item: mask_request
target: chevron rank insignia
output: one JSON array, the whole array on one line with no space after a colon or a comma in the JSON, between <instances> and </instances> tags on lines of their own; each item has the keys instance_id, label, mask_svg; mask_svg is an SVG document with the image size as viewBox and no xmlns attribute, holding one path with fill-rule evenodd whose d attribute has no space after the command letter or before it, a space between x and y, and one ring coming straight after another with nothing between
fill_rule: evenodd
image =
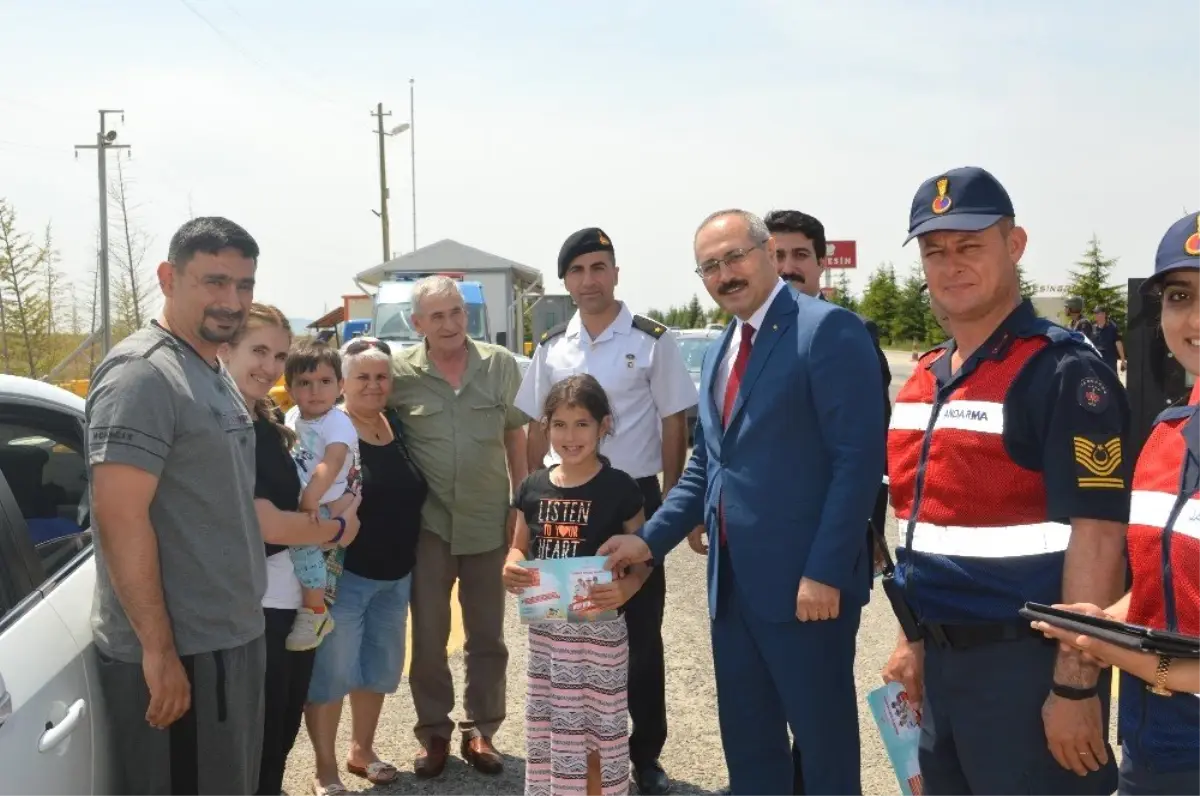
<instances>
[{"instance_id":1,"label":"chevron rank insignia","mask_svg":"<svg viewBox=\"0 0 1200 796\"><path fill-rule=\"evenodd\" d=\"M1122 445L1119 437L1099 438L1078 435L1073 438L1074 459L1076 464L1077 483L1080 488L1093 489L1122 489L1125 485L1123 476L1120 472L1122 461Z\"/></svg>"}]
</instances>

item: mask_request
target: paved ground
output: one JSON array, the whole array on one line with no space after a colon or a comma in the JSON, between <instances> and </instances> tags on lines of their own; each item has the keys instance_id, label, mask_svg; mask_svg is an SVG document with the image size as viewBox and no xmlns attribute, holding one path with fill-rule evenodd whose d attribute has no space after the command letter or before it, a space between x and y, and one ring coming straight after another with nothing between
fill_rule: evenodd
<instances>
[{"instance_id":1,"label":"paved ground","mask_svg":"<svg viewBox=\"0 0 1200 796\"><path fill-rule=\"evenodd\" d=\"M667 653L667 693L671 733L661 761L676 782L676 793L716 793L727 785L721 742L716 721L716 701L706 607L704 559L682 544L667 560L668 593L664 631ZM524 700L525 634L517 619L515 605L510 599L506 628L510 652L508 706L508 719L493 741L507 757L504 775L487 778L468 768L455 753L441 779L423 782L413 775L411 761L418 748L411 730L414 718L406 679L398 692L386 700L379 728L377 750L384 759L394 762L402 771L399 781L385 788L374 788L364 781L347 774L343 780L348 789L382 793L445 794L520 794L523 789L524 746L522 721ZM864 794L899 794L898 784L865 703L865 694L881 684L879 673L896 639L895 621L882 594L877 588L862 617L855 670L859 692ZM285 787L290 794L310 793L313 757L303 730L290 761ZM893 374L892 397L911 372L912 365L907 354L889 352ZM451 663L460 695L463 684L461 633L457 631L451 641ZM348 716L343 721L339 751L344 756L348 743ZM889 519L889 540L894 547L896 537L895 519Z\"/></svg>"}]
</instances>

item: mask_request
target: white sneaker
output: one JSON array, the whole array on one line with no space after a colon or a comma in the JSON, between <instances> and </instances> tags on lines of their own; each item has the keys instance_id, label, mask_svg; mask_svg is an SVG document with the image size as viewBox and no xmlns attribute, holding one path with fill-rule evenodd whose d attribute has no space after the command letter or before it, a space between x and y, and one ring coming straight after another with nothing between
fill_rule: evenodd
<instances>
[{"instance_id":1,"label":"white sneaker","mask_svg":"<svg viewBox=\"0 0 1200 796\"><path fill-rule=\"evenodd\" d=\"M286 649L290 651L304 651L314 649L319 646L324 637L334 629L334 622L328 610L319 614L306 607L298 610L292 629L285 642Z\"/></svg>"}]
</instances>

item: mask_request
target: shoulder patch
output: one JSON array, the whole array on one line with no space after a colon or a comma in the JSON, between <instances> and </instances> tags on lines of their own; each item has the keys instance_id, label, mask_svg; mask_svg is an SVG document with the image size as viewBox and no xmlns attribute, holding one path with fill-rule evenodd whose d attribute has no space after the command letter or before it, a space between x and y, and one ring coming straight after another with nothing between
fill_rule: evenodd
<instances>
[{"instance_id":1,"label":"shoulder patch","mask_svg":"<svg viewBox=\"0 0 1200 796\"><path fill-rule=\"evenodd\" d=\"M567 329L568 325L565 321L547 330L539 339L539 345L553 338L564 334Z\"/></svg>"},{"instance_id":2,"label":"shoulder patch","mask_svg":"<svg viewBox=\"0 0 1200 796\"><path fill-rule=\"evenodd\" d=\"M633 327L646 334L656 339L661 338L666 331L666 326L652 319L634 314L632 323Z\"/></svg>"}]
</instances>

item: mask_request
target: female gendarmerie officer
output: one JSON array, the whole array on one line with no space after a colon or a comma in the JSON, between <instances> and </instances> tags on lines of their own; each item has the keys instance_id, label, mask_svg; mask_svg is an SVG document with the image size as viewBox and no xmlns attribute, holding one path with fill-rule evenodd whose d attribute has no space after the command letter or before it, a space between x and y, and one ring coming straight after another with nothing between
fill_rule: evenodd
<instances>
[{"instance_id":1,"label":"female gendarmerie officer","mask_svg":"<svg viewBox=\"0 0 1200 796\"><path fill-rule=\"evenodd\" d=\"M1134 475L1127 546L1133 576L1132 591L1104 611L1087 603L1062 607L1140 625L1200 636L1200 384L1197 380L1186 406L1168 409L1159 416L1138 459ZM1132 651L1036 621L1034 628L1076 647L1100 663L1121 668L1119 724L1123 747L1119 794L1200 794L1200 662ZM1171 226L1158 248L1154 275L1144 283L1143 290L1162 298L1161 331L1171 353L1194 378L1200 370L1200 213L1192 213Z\"/></svg>"}]
</instances>

